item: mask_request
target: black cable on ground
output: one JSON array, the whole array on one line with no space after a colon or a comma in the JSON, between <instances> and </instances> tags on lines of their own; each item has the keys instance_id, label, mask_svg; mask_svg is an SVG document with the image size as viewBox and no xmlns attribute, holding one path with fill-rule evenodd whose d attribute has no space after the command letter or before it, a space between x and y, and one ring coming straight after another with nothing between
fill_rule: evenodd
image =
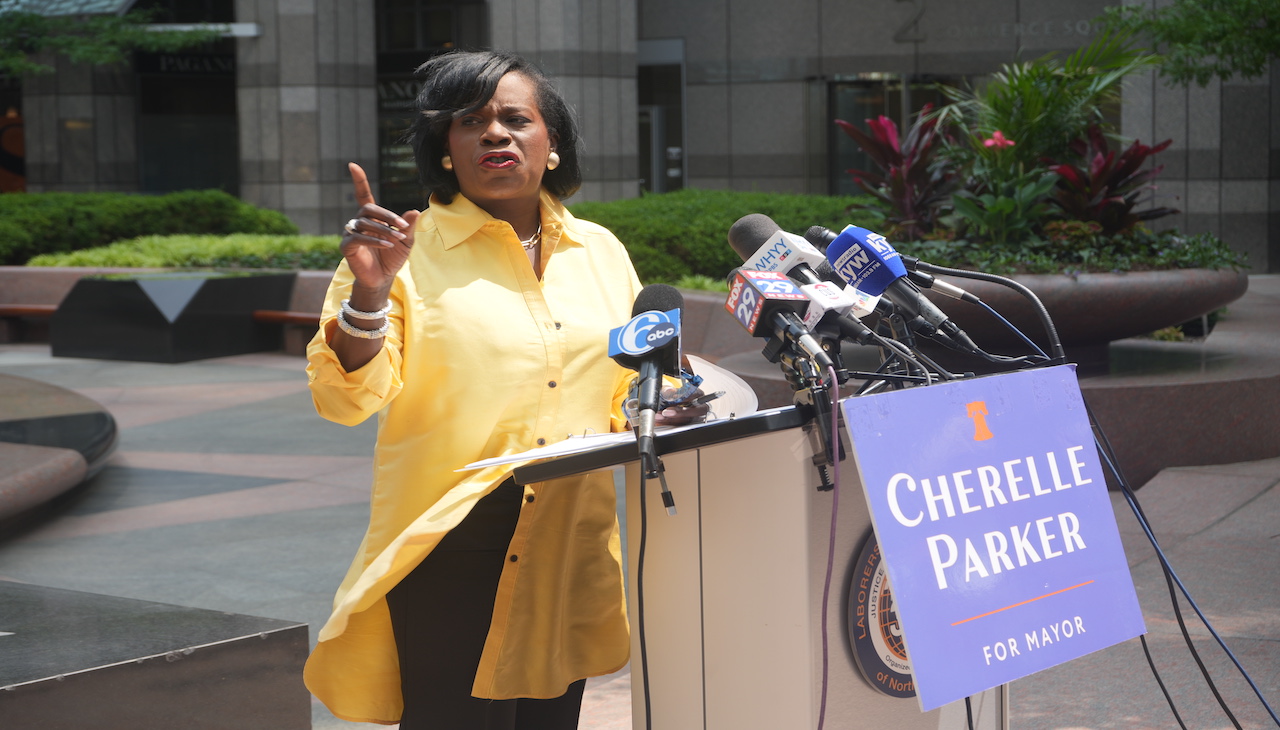
<instances>
[{"instance_id":1,"label":"black cable on ground","mask_svg":"<svg viewBox=\"0 0 1280 730\"><path fill-rule=\"evenodd\" d=\"M1252 689L1275 723L1280 727L1280 720L1252 679L1203 613L1174 571L1159 543L1137 499L1136 494L1121 472L1113 447L1100 425L1086 400L1085 405L1098 449L1149 540L1153 546L1162 568L1170 594L1172 607L1186 644L1206 683L1221 708L1237 730L1241 730L1241 726L1221 695L1193 643L1181 612L1178 595L1179 589L1204 625Z\"/></svg>"},{"instance_id":2,"label":"black cable on ground","mask_svg":"<svg viewBox=\"0 0 1280 730\"><path fill-rule=\"evenodd\" d=\"M1186 726L1177 710L1173 700L1164 683L1154 663L1145 635L1139 637L1147 662L1156 681L1181 730L1187 730Z\"/></svg>"}]
</instances>

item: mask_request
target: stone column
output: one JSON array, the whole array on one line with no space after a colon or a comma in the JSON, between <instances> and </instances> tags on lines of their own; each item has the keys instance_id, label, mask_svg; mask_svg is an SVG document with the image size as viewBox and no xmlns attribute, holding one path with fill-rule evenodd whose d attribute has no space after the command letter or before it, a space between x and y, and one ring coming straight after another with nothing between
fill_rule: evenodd
<instances>
[{"instance_id":1,"label":"stone column","mask_svg":"<svg viewBox=\"0 0 1280 730\"><path fill-rule=\"evenodd\" d=\"M577 112L582 126L584 182L582 189L572 200L608 200L639 196L637 129L638 121L636 76L637 0L492 0L490 4L491 40L493 49L511 50L533 60L554 81Z\"/></svg>"},{"instance_id":2,"label":"stone column","mask_svg":"<svg viewBox=\"0 0 1280 730\"><path fill-rule=\"evenodd\" d=\"M138 189L134 74L127 64L97 67L72 63L64 57L48 54L41 60L55 68L54 73L29 76L23 79L23 109L26 146L27 188L28 192L61 191L133 191Z\"/></svg>"},{"instance_id":3,"label":"stone column","mask_svg":"<svg viewBox=\"0 0 1280 730\"><path fill-rule=\"evenodd\" d=\"M377 165L374 0L236 0L236 21L260 24L261 36L237 40L238 92L241 162L241 196L246 202L283 211L305 233L337 233L354 209L347 162L359 162L376 185Z\"/></svg>"},{"instance_id":4,"label":"stone column","mask_svg":"<svg viewBox=\"0 0 1280 730\"><path fill-rule=\"evenodd\" d=\"M1147 73L1127 84L1122 107L1122 135L1149 145L1173 138L1170 148L1154 157L1155 164L1165 166L1158 178L1155 204L1177 208L1182 213L1153 221L1155 228L1175 227L1189 233L1213 232L1236 250L1246 253L1253 273L1280 272L1280 232L1274 222L1280 214L1280 197L1270 193L1280 180L1275 160L1280 144L1271 133L1275 123L1272 111L1280 102L1280 81L1274 72L1252 80L1211 81L1206 87L1167 85L1155 71Z\"/></svg>"}]
</instances>

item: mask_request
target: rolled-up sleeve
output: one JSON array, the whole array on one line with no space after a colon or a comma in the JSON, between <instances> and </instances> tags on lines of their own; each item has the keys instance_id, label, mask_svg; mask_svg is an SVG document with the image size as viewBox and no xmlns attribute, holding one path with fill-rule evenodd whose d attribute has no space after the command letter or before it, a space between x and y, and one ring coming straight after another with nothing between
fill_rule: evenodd
<instances>
[{"instance_id":1,"label":"rolled-up sleeve","mask_svg":"<svg viewBox=\"0 0 1280 730\"><path fill-rule=\"evenodd\" d=\"M344 263L338 269L328 291L319 329L307 348L307 373L309 386L317 412L322 418L353 427L386 407L402 391L402 348L403 318L401 281L397 281L392 292L392 310L388 317L388 331L382 342L382 347L372 360L350 373L343 368L329 341L337 327L337 316L341 300L349 296L352 277Z\"/></svg>"}]
</instances>

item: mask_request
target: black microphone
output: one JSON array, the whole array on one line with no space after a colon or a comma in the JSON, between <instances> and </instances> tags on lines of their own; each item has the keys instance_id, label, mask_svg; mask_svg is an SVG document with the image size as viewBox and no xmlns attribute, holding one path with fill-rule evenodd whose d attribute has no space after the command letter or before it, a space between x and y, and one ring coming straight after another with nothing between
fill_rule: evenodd
<instances>
[{"instance_id":1,"label":"black microphone","mask_svg":"<svg viewBox=\"0 0 1280 730\"><path fill-rule=\"evenodd\" d=\"M638 372L636 387L637 396L635 429L642 468L647 476L662 475L654 441L655 421L660 409L660 399L664 373L677 377L681 374L680 323L684 302L682 294L672 286L664 284L652 284L642 288L633 305L632 318L628 323L611 331L609 354L618 364ZM674 502L662 477L663 501L669 514L675 514Z\"/></svg>"},{"instance_id":2,"label":"black microphone","mask_svg":"<svg viewBox=\"0 0 1280 730\"><path fill-rule=\"evenodd\" d=\"M731 226L727 235L730 245L743 260L745 269L763 271L779 271L805 284L813 284L825 280L835 283L843 283L829 265L823 253L801 237L783 231L769 216L753 213L742 217ZM831 278L824 278L818 268L824 268Z\"/></svg>"}]
</instances>

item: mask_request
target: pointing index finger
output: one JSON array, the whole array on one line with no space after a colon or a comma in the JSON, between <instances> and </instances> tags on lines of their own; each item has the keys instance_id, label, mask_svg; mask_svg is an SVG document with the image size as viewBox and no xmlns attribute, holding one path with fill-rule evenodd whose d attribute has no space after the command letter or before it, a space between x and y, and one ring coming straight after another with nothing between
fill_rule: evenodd
<instances>
[{"instance_id":1,"label":"pointing index finger","mask_svg":"<svg viewBox=\"0 0 1280 730\"><path fill-rule=\"evenodd\" d=\"M375 204L375 200L365 172L357 163L351 162L348 165L353 185L355 201L357 205Z\"/></svg>"}]
</instances>

